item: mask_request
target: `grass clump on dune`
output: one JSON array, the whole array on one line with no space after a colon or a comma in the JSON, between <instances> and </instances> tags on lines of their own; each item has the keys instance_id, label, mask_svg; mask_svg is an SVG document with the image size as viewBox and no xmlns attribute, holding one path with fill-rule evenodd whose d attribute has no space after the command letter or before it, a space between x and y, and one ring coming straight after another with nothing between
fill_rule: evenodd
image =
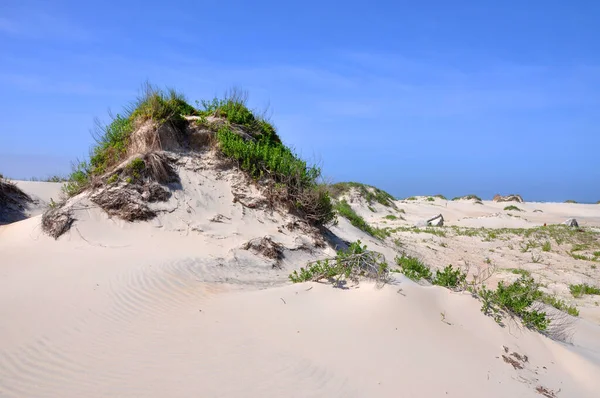
<instances>
[{"instance_id":1,"label":"grass clump on dune","mask_svg":"<svg viewBox=\"0 0 600 398\"><path fill-rule=\"evenodd\" d=\"M482 200L481 198L476 195L472 194L453 198L452 201L463 200L475 200L481 202Z\"/></svg>"},{"instance_id":2,"label":"grass clump on dune","mask_svg":"<svg viewBox=\"0 0 600 398\"><path fill-rule=\"evenodd\" d=\"M447 199L444 195L440 194L436 194L438 195L434 195L434 198L438 198L443 200L447 200Z\"/></svg>"},{"instance_id":3,"label":"grass clump on dune","mask_svg":"<svg viewBox=\"0 0 600 398\"><path fill-rule=\"evenodd\" d=\"M571 285L570 284L569 289L573 297L579 298L583 296L584 295L600 295L600 288L588 285L589 284L579 284L577 285Z\"/></svg>"},{"instance_id":4,"label":"grass clump on dune","mask_svg":"<svg viewBox=\"0 0 600 398\"><path fill-rule=\"evenodd\" d=\"M546 241L542 246L542 250L545 252L550 252L551 250L551 243L548 241Z\"/></svg>"},{"instance_id":5,"label":"grass clump on dune","mask_svg":"<svg viewBox=\"0 0 600 398\"><path fill-rule=\"evenodd\" d=\"M574 200L568 199L570 200L567 200L563 203L575 204L579 203L578 202Z\"/></svg>"},{"instance_id":6,"label":"grass clump on dune","mask_svg":"<svg viewBox=\"0 0 600 398\"><path fill-rule=\"evenodd\" d=\"M335 210L342 216L349 220L352 225L361 230L373 236L382 239L390 235L385 229L381 229L370 226L364 219L353 210L346 200L341 200L335 204Z\"/></svg>"},{"instance_id":7,"label":"grass clump on dune","mask_svg":"<svg viewBox=\"0 0 600 398\"><path fill-rule=\"evenodd\" d=\"M210 101L199 101L203 109L198 113L202 116L212 116L225 119L230 123L241 126L257 135L267 138L273 142L280 143L281 141L275 130L274 126L263 117L257 115L247 107L248 94L240 90L234 89L225 95L225 99L220 99L216 98Z\"/></svg>"},{"instance_id":8,"label":"grass clump on dune","mask_svg":"<svg viewBox=\"0 0 600 398\"><path fill-rule=\"evenodd\" d=\"M240 168L256 179L267 177L274 182L274 196L281 198L293 204L312 224L321 225L329 223L336 217L327 187L318 183L321 173L320 167L310 166L289 148L282 144L273 126L262 118L256 117L245 105L245 97L236 94L224 100L215 100L203 103L205 108L200 114L211 114L223 117L229 122L244 126L252 131L254 140L246 139L235 133L229 125L224 125L219 128L216 135L219 150L227 157L236 160Z\"/></svg>"},{"instance_id":9,"label":"grass clump on dune","mask_svg":"<svg viewBox=\"0 0 600 398\"><path fill-rule=\"evenodd\" d=\"M550 295L544 294L540 299L540 301L555 308L568 314L575 317L579 316L579 312L577 307L569 305L563 300L561 300L555 297Z\"/></svg>"},{"instance_id":10,"label":"grass clump on dune","mask_svg":"<svg viewBox=\"0 0 600 398\"><path fill-rule=\"evenodd\" d=\"M329 187L332 197L338 198L343 194L354 188L358 190L363 198L370 204L376 202L387 207L396 207L394 203L395 198L385 191L373 186L356 182L342 182L338 183L332 184Z\"/></svg>"},{"instance_id":11,"label":"grass clump on dune","mask_svg":"<svg viewBox=\"0 0 600 398\"><path fill-rule=\"evenodd\" d=\"M523 210L514 205L509 205L504 208L505 211L519 211L519 212L523 211Z\"/></svg>"},{"instance_id":12,"label":"grass clump on dune","mask_svg":"<svg viewBox=\"0 0 600 398\"><path fill-rule=\"evenodd\" d=\"M117 114L108 125L103 125L98 121L94 135L96 144L91 151L89 161L81 161L74 164L73 169L63 190L69 197L78 194L88 186L92 177L102 175L116 165L126 157L129 144L129 138L134 130L135 124L151 119L160 125L170 123L176 128L180 128L183 121L183 116L197 114L196 110L187 103L183 94L171 89L164 91L146 83L143 87L142 94L135 102L124 108L121 114Z\"/></svg>"},{"instance_id":13,"label":"grass clump on dune","mask_svg":"<svg viewBox=\"0 0 600 398\"><path fill-rule=\"evenodd\" d=\"M240 168L257 180L265 178L272 183L267 193L273 201L285 202L301 214L313 225L322 225L334 221L335 215L329 194L325 186L318 183L321 173L319 168L308 164L282 143L273 126L266 120L249 109L246 104L247 96L239 90L231 91L225 98L201 102L203 109L199 111L187 103L183 95L174 90L163 91L146 83L141 96L106 126L99 125L95 135L97 145L92 149L89 161L77 162L63 191L69 196L76 195L88 187L93 177L103 175L124 160L128 154L132 133L140 124L150 120L156 123L156 129L168 123L172 131L185 135L187 123L185 116L198 116L206 122L209 116L221 120L211 124L218 150L225 156L236 161ZM244 136L237 133L240 129L248 133Z\"/></svg>"}]
</instances>

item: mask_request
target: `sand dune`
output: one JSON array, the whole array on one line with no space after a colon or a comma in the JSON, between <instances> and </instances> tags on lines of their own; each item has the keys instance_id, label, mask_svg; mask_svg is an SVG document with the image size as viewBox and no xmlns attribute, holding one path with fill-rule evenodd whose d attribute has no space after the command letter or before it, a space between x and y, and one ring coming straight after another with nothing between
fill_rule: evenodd
<instances>
[{"instance_id":1,"label":"sand dune","mask_svg":"<svg viewBox=\"0 0 600 398\"><path fill-rule=\"evenodd\" d=\"M0 397L96 397L119 396L160 397L216 396L223 397L280 397L449 396L474 397L539 396L538 388L561 397L594 397L600 389L599 325L583 320L578 323L575 342L568 346L513 324L503 329L479 312L480 303L466 293L454 293L438 287L420 286L400 276L381 290L367 282L344 289L316 283L290 285L286 276L309 260L332 254L332 248L318 248L301 232L282 229L289 216L231 205L231 189L236 182L234 176L199 175L182 170L182 193L163 205L173 209L149 223L126 223L112 219L83 199L78 199L75 226L56 242L40 232L40 216L0 227ZM273 269L273 261L239 248L244 241L268 234L287 248L283 265ZM398 251L341 220L331 231L346 241L360 239L391 259ZM487 204L475 214L458 211L475 205L458 203L455 214L443 212L450 222L477 216L492 204ZM435 212L421 204L397 204L415 219ZM211 221L217 213L225 216L219 222ZM544 204L527 204L542 209ZM181 203L191 204L190 212Z\"/></svg>"}]
</instances>

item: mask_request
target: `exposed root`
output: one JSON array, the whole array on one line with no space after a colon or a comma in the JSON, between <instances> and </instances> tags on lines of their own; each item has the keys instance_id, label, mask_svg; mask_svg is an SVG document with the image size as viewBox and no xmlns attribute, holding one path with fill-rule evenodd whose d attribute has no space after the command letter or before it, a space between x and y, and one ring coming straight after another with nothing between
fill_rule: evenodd
<instances>
[{"instance_id":1,"label":"exposed root","mask_svg":"<svg viewBox=\"0 0 600 398\"><path fill-rule=\"evenodd\" d=\"M55 239L59 237L70 229L75 219L73 218L71 210L67 208L50 208L42 216L42 230L47 234Z\"/></svg>"},{"instance_id":2,"label":"exposed root","mask_svg":"<svg viewBox=\"0 0 600 398\"><path fill-rule=\"evenodd\" d=\"M550 398L556 398L557 395L556 394L554 391L547 388L543 386L540 385L536 387L536 392L537 392L545 397Z\"/></svg>"},{"instance_id":3,"label":"exposed root","mask_svg":"<svg viewBox=\"0 0 600 398\"><path fill-rule=\"evenodd\" d=\"M513 366L514 369L523 369L523 365L517 360L506 355L502 355L503 361Z\"/></svg>"},{"instance_id":4,"label":"exposed root","mask_svg":"<svg viewBox=\"0 0 600 398\"><path fill-rule=\"evenodd\" d=\"M284 258L283 247L280 243L274 242L270 237L266 236L261 238L256 238L249 241L242 245L242 249L251 251L255 253L274 260L279 261Z\"/></svg>"},{"instance_id":5,"label":"exposed root","mask_svg":"<svg viewBox=\"0 0 600 398\"><path fill-rule=\"evenodd\" d=\"M26 208L26 205L33 202L32 198L25 193L15 184L7 180L0 178L0 224L10 222L21 220L26 218L25 212Z\"/></svg>"},{"instance_id":6,"label":"exposed root","mask_svg":"<svg viewBox=\"0 0 600 398\"><path fill-rule=\"evenodd\" d=\"M155 183L142 186L138 185L124 185L106 188L90 196L90 200L95 203L112 216L116 216L127 221L146 220L156 217L156 212L149 208L147 202L166 201L172 194L159 185Z\"/></svg>"}]
</instances>

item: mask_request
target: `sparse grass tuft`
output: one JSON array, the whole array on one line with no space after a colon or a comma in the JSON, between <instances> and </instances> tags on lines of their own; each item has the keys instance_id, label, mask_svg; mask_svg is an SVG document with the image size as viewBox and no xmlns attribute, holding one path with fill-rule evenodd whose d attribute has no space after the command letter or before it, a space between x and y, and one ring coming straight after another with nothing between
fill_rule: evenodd
<instances>
[{"instance_id":1,"label":"sparse grass tuft","mask_svg":"<svg viewBox=\"0 0 600 398\"><path fill-rule=\"evenodd\" d=\"M471 200L482 201L482 199L476 195L472 194L467 195L453 198L452 201L462 200Z\"/></svg>"},{"instance_id":2,"label":"sparse grass tuft","mask_svg":"<svg viewBox=\"0 0 600 398\"><path fill-rule=\"evenodd\" d=\"M588 285L589 284L580 284L576 285L569 285L569 289L571 293L574 297L579 298L583 296L584 295L600 295L600 288Z\"/></svg>"},{"instance_id":3,"label":"sparse grass tuft","mask_svg":"<svg viewBox=\"0 0 600 398\"><path fill-rule=\"evenodd\" d=\"M519 212L523 211L523 210L514 205L509 205L504 208L505 211L519 211Z\"/></svg>"},{"instance_id":4,"label":"sparse grass tuft","mask_svg":"<svg viewBox=\"0 0 600 398\"><path fill-rule=\"evenodd\" d=\"M418 199L417 198L413 196L409 197L404 200L410 201L414 201Z\"/></svg>"},{"instance_id":5,"label":"sparse grass tuft","mask_svg":"<svg viewBox=\"0 0 600 398\"><path fill-rule=\"evenodd\" d=\"M513 269L510 271L514 274L516 274L524 276L531 276L531 275L530 271L523 269Z\"/></svg>"},{"instance_id":6,"label":"sparse grass tuft","mask_svg":"<svg viewBox=\"0 0 600 398\"><path fill-rule=\"evenodd\" d=\"M430 202L434 202L436 200L432 197L428 197L426 200Z\"/></svg>"},{"instance_id":7,"label":"sparse grass tuft","mask_svg":"<svg viewBox=\"0 0 600 398\"><path fill-rule=\"evenodd\" d=\"M579 316L579 312L576 306L572 306L568 304L563 300L557 298L557 297L546 294L544 294L540 297L540 301L568 314L576 317Z\"/></svg>"},{"instance_id":8,"label":"sparse grass tuft","mask_svg":"<svg viewBox=\"0 0 600 398\"><path fill-rule=\"evenodd\" d=\"M266 138L275 143L280 143L281 141L275 130L274 126L263 117L257 115L247 107L248 93L238 89L233 89L225 95L224 99L215 98L211 101L200 101L200 105L203 109L199 112L201 116L213 116L223 118L230 123L242 126L256 135Z\"/></svg>"},{"instance_id":9,"label":"sparse grass tuft","mask_svg":"<svg viewBox=\"0 0 600 398\"><path fill-rule=\"evenodd\" d=\"M346 200L342 200L334 205L335 210L342 216L349 220L352 225L361 230L373 236L382 239L390 235L385 229L381 229L370 226L364 219L353 210Z\"/></svg>"},{"instance_id":10,"label":"sparse grass tuft","mask_svg":"<svg viewBox=\"0 0 600 398\"><path fill-rule=\"evenodd\" d=\"M447 199L444 195L440 194L434 195L435 198L438 198L443 200L447 200Z\"/></svg>"},{"instance_id":11,"label":"sparse grass tuft","mask_svg":"<svg viewBox=\"0 0 600 398\"><path fill-rule=\"evenodd\" d=\"M389 214L391 215L386 215L385 218L389 220L397 220L398 218L397 216L393 215Z\"/></svg>"},{"instance_id":12,"label":"sparse grass tuft","mask_svg":"<svg viewBox=\"0 0 600 398\"><path fill-rule=\"evenodd\" d=\"M550 241L546 241L542 246L542 250L545 252L550 252L551 250L551 245Z\"/></svg>"},{"instance_id":13,"label":"sparse grass tuft","mask_svg":"<svg viewBox=\"0 0 600 398\"><path fill-rule=\"evenodd\" d=\"M358 189L361 195L367 202L370 206L374 201L384 206L397 208L394 202L395 198L387 192L373 186L356 182L340 182L329 186L330 191L332 198L339 198L343 193L347 192L352 188Z\"/></svg>"}]
</instances>

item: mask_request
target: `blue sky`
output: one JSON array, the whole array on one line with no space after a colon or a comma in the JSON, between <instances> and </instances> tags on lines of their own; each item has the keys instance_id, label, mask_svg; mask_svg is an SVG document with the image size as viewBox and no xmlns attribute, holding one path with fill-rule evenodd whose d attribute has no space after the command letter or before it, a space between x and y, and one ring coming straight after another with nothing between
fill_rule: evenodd
<instances>
[{"instance_id":1,"label":"blue sky","mask_svg":"<svg viewBox=\"0 0 600 398\"><path fill-rule=\"evenodd\" d=\"M71 160L85 157L93 142L90 132L96 116L107 121L108 110L115 112L134 98L146 79L157 85L176 87L192 101L214 97L235 85L249 90L251 106L269 110L282 138L306 158L320 163L327 178L334 181L353 180L373 184L399 197L442 193L448 196L475 193L488 198L497 193L521 193L526 200L600 201L600 1L392 1L388 2L176 1L55 1L2 0L0 10L0 172L18 178L68 172Z\"/></svg>"}]
</instances>

